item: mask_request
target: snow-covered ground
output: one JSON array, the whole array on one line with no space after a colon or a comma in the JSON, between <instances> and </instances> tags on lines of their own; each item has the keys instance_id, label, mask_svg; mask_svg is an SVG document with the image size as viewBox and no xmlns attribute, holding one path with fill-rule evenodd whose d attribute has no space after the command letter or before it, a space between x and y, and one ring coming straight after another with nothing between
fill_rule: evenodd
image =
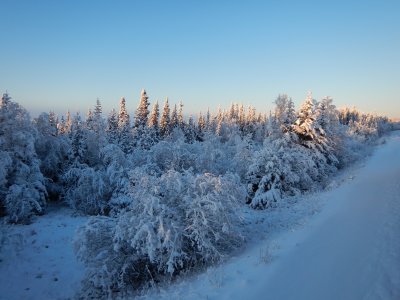
<instances>
[{"instance_id":1,"label":"snow-covered ground","mask_svg":"<svg viewBox=\"0 0 400 300\"><path fill-rule=\"evenodd\" d=\"M79 287L82 278L84 274L84 266L76 260L72 247L72 241L76 228L88 218L75 215L72 210L65 208L59 208L50 207L46 215L37 217L31 225L2 225L0 233L0 299L10 300L15 299L55 299L65 299L72 298Z\"/></svg>"},{"instance_id":2,"label":"snow-covered ground","mask_svg":"<svg viewBox=\"0 0 400 300\"><path fill-rule=\"evenodd\" d=\"M394 132L387 139L387 143L380 146L361 168L346 171L338 177L338 181L343 181L338 188L318 194L306 197L289 209L279 208L276 212L265 212L265 218L271 218L264 228L269 232L240 255L226 263L194 278L182 280L171 287L161 288L157 291L147 294L143 298L166 299L400 299L400 132ZM320 209L321 212L312 216L312 212ZM284 230L276 230L280 225Z\"/></svg>"},{"instance_id":3,"label":"snow-covered ground","mask_svg":"<svg viewBox=\"0 0 400 300\"><path fill-rule=\"evenodd\" d=\"M146 293L143 298L151 299L400 299L400 132L395 132L386 138L387 142L377 148L372 157L368 158L364 165L359 164L337 176L327 191L284 201L276 208L264 211L248 210L245 218L251 223L247 227L252 237L246 249L219 266L210 268L202 274L185 277L170 285L162 286ZM86 217L76 216L70 209L50 208L47 214L36 218L31 225L2 225L0 234L0 299L67 299L72 297L79 288L79 282L83 278L84 268L75 258L71 243L76 228L85 221Z\"/></svg>"}]
</instances>

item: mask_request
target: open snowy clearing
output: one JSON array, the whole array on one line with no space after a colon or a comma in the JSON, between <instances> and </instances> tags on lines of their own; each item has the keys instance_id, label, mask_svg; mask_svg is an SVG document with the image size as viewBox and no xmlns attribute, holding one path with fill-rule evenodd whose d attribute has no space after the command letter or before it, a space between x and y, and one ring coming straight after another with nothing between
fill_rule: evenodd
<instances>
[{"instance_id":1,"label":"open snowy clearing","mask_svg":"<svg viewBox=\"0 0 400 300\"><path fill-rule=\"evenodd\" d=\"M333 190L308 197L288 211L288 225L291 230L273 234L254 244L244 253L225 264L215 268L210 268L206 274L202 274L193 279L187 279L173 286L148 294L144 298L183 299L400 299L400 132L394 132L387 139L387 143L379 147L363 168L356 170L354 174L348 169L345 183ZM307 213L296 206L305 206L311 212L318 209L323 204L322 211L308 220ZM298 221L290 222L293 216ZM266 219L270 213L266 213Z\"/></svg>"},{"instance_id":2,"label":"open snowy clearing","mask_svg":"<svg viewBox=\"0 0 400 300\"><path fill-rule=\"evenodd\" d=\"M336 178L330 191L302 197L299 202L289 199L275 209L264 211L247 211L246 219L252 222L248 227L254 237L245 251L218 267L209 268L205 273L179 280L171 286L162 287L145 294L143 298L166 299L400 299L400 132L394 132L387 138L387 143L380 146L362 168L347 170ZM37 217L31 225L2 225L0 240L0 299L70 299L79 288L79 282L83 278L84 268L75 258L71 244L76 228L88 218L73 215L72 209L50 209L46 215Z\"/></svg>"}]
</instances>

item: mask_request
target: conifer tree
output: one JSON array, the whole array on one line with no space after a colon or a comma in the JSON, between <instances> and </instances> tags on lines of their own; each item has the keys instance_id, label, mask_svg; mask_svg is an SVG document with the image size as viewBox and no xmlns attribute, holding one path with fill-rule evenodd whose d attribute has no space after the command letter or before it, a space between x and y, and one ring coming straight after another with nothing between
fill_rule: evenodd
<instances>
[{"instance_id":1,"label":"conifer tree","mask_svg":"<svg viewBox=\"0 0 400 300\"><path fill-rule=\"evenodd\" d=\"M85 123L87 129L90 130L94 130L94 118L92 110L89 107L88 113L87 111Z\"/></svg>"},{"instance_id":2,"label":"conifer tree","mask_svg":"<svg viewBox=\"0 0 400 300\"><path fill-rule=\"evenodd\" d=\"M194 124L193 117L191 114L189 117L187 126L185 126L184 135L185 133L185 141L188 143L193 143L194 139L195 141L196 133L195 126Z\"/></svg>"},{"instance_id":3,"label":"conifer tree","mask_svg":"<svg viewBox=\"0 0 400 300\"><path fill-rule=\"evenodd\" d=\"M117 144L118 142L118 117L116 112L113 108L108 117L107 122L106 132L108 141L111 144Z\"/></svg>"},{"instance_id":4,"label":"conifer tree","mask_svg":"<svg viewBox=\"0 0 400 300\"><path fill-rule=\"evenodd\" d=\"M179 104L178 119L178 126L183 130L184 130L185 124L183 113L183 106L184 106L181 100Z\"/></svg>"},{"instance_id":5,"label":"conifer tree","mask_svg":"<svg viewBox=\"0 0 400 300\"><path fill-rule=\"evenodd\" d=\"M159 122L159 106L158 101L156 101L153 106L152 111L150 117L148 121L148 126L151 128L155 128L158 132Z\"/></svg>"},{"instance_id":6,"label":"conifer tree","mask_svg":"<svg viewBox=\"0 0 400 300\"><path fill-rule=\"evenodd\" d=\"M72 120L71 133L70 132L72 151L73 156L77 162L81 163L85 163L85 156L87 148L87 146L85 142L85 136L81 118L79 113L78 111Z\"/></svg>"},{"instance_id":7,"label":"conifer tree","mask_svg":"<svg viewBox=\"0 0 400 300\"><path fill-rule=\"evenodd\" d=\"M165 101L163 111L160 122L160 135L163 137L165 137L169 135L170 133L170 111L168 99L167 97Z\"/></svg>"},{"instance_id":8,"label":"conifer tree","mask_svg":"<svg viewBox=\"0 0 400 300\"><path fill-rule=\"evenodd\" d=\"M66 114L65 128L64 130L65 134L70 134L72 125L72 119L69 109Z\"/></svg>"},{"instance_id":9,"label":"conifer tree","mask_svg":"<svg viewBox=\"0 0 400 300\"><path fill-rule=\"evenodd\" d=\"M130 131L130 117L127 111L125 98L122 97L120 103L120 107L118 117L118 125L119 137L118 142L122 150L126 153L130 152L131 150L131 141L132 139Z\"/></svg>"},{"instance_id":10,"label":"conifer tree","mask_svg":"<svg viewBox=\"0 0 400 300\"><path fill-rule=\"evenodd\" d=\"M158 101L156 101L153 106L148 122L149 142L149 146L151 146L155 144L159 141L159 106Z\"/></svg>"},{"instance_id":11,"label":"conifer tree","mask_svg":"<svg viewBox=\"0 0 400 300\"><path fill-rule=\"evenodd\" d=\"M96 104L94 110L94 115L97 117L101 116L102 112L102 106L99 98L96 99Z\"/></svg>"},{"instance_id":12,"label":"conifer tree","mask_svg":"<svg viewBox=\"0 0 400 300\"><path fill-rule=\"evenodd\" d=\"M171 114L171 118L170 122L171 132L172 132L174 128L178 127L179 123L178 118L177 108L176 104L175 104Z\"/></svg>"},{"instance_id":13,"label":"conifer tree","mask_svg":"<svg viewBox=\"0 0 400 300\"><path fill-rule=\"evenodd\" d=\"M200 112L198 120L196 136L197 140L202 141L203 141L205 128L205 120L201 112Z\"/></svg>"},{"instance_id":14,"label":"conifer tree","mask_svg":"<svg viewBox=\"0 0 400 300\"><path fill-rule=\"evenodd\" d=\"M150 104L149 103L147 94L144 88L141 92L141 96L138 108L137 109L135 114L135 118L134 127L137 128L139 127L144 128L147 126L149 112L148 108Z\"/></svg>"},{"instance_id":15,"label":"conifer tree","mask_svg":"<svg viewBox=\"0 0 400 300\"><path fill-rule=\"evenodd\" d=\"M211 120L211 116L209 108L208 107L207 111L205 123L205 130L209 132L211 131L212 127Z\"/></svg>"}]
</instances>

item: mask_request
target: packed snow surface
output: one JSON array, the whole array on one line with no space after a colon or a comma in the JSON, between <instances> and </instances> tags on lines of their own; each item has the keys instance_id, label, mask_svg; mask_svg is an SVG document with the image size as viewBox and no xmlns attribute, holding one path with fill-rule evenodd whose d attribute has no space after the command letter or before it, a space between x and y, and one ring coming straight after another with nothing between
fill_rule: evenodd
<instances>
[{"instance_id":1,"label":"packed snow surface","mask_svg":"<svg viewBox=\"0 0 400 300\"><path fill-rule=\"evenodd\" d=\"M151 299L400 299L400 132L393 132L366 162L365 166L350 169L336 178L327 191L290 200L285 200L276 208L264 211L248 210L248 218L256 230L249 230L252 236L246 249L219 266L210 268L204 273L179 279L174 283L151 290L141 297ZM2 225L0 232L0 299L72 299L84 274L84 267L74 256L71 242L77 228L88 218L74 215L71 209L50 208L46 215L38 217L29 225Z\"/></svg>"},{"instance_id":2,"label":"packed snow surface","mask_svg":"<svg viewBox=\"0 0 400 300\"><path fill-rule=\"evenodd\" d=\"M274 234L255 243L244 253L217 268L210 268L206 274L199 275L194 279L184 280L173 286L148 294L144 298L187 299L367 299L400 299L400 132L394 132L387 138L387 142L379 147L363 167L351 172L346 172L346 180L337 188L304 199L299 205L318 208L318 203L324 203L320 213L308 218L297 207L287 211L290 217L299 213L303 215L303 220L296 225L306 222L304 226L294 226L284 233Z\"/></svg>"}]
</instances>

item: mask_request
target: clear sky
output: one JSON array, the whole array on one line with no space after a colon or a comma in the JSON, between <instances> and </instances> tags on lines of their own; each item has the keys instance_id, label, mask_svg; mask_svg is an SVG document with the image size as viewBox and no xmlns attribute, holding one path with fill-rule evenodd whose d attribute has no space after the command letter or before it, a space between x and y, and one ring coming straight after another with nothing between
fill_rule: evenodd
<instances>
[{"instance_id":1,"label":"clear sky","mask_svg":"<svg viewBox=\"0 0 400 300\"><path fill-rule=\"evenodd\" d=\"M400 117L400 0L352 1L282 1L197 1L193 0L171 1L124 1L0 0L1 21L0 30L0 91L8 90L11 96L35 115L41 111L65 112L66 110L86 112L99 97L106 113L113 107L117 108L121 96L126 97L128 109L132 111L137 107L141 88L146 88L151 102L158 100L162 103L167 95L172 103L183 101L186 113L196 113L209 107L214 112L219 104L224 109L232 102L254 105L258 110L265 111L272 109L272 103L279 93L286 93L293 98L297 107L311 90L317 100L327 95L333 96L336 106L353 105L364 111L381 113L393 117Z\"/></svg>"}]
</instances>

